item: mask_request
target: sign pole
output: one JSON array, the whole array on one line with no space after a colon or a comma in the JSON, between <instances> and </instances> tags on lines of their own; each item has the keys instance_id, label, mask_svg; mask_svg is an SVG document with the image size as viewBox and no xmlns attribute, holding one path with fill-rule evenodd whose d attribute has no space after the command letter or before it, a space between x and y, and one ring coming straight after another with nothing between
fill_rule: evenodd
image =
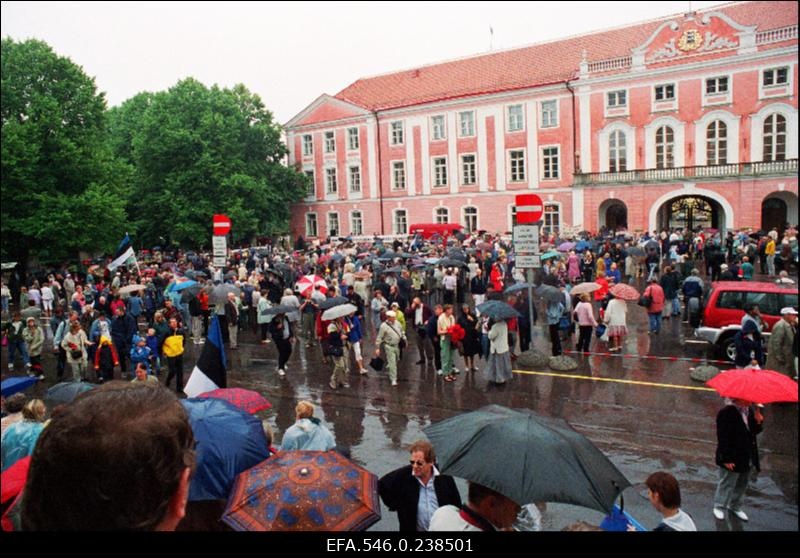
<instances>
[{"instance_id":1,"label":"sign pole","mask_svg":"<svg viewBox=\"0 0 800 558\"><path fill-rule=\"evenodd\" d=\"M527 290L528 290L529 325L530 347L533 348L534 336L534 321L533 298L533 287L529 286ZM534 272L533 268L527 268L527 276L528 283L533 284Z\"/></svg>"}]
</instances>

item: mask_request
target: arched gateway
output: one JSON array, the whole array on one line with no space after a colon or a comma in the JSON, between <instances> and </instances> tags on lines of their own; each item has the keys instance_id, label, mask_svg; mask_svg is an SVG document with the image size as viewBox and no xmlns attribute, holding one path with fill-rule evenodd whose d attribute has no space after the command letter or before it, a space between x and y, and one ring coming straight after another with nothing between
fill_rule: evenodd
<instances>
[{"instance_id":1,"label":"arched gateway","mask_svg":"<svg viewBox=\"0 0 800 558\"><path fill-rule=\"evenodd\" d=\"M735 227L733 209L729 202L721 195L713 191L693 188L687 188L671 192L660 197L650 208L649 221L650 230L677 229L689 228L693 230L711 228L724 232Z\"/></svg>"}]
</instances>

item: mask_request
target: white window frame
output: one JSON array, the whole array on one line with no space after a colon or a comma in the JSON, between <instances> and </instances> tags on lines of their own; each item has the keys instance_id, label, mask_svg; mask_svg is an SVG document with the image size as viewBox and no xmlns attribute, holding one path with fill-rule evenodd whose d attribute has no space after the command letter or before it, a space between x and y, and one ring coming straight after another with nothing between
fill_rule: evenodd
<instances>
[{"instance_id":1,"label":"white window frame","mask_svg":"<svg viewBox=\"0 0 800 558\"><path fill-rule=\"evenodd\" d=\"M516 184L527 182L528 178L527 159L527 150L524 148L507 149L506 162L507 160L507 172L508 182ZM521 162L522 160L522 178L516 180L513 178L512 167L512 154L518 152L522 152Z\"/></svg>"},{"instance_id":2,"label":"white window frame","mask_svg":"<svg viewBox=\"0 0 800 558\"><path fill-rule=\"evenodd\" d=\"M306 199L316 199L316 173L314 167L311 168L307 168L303 170L304 174L308 177L310 173L311 183L312 181L311 189L306 191Z\"/></svg>"},{"instance_id":3,"label":"white window frame","mask_svg":"<svg viewBox=\"0 0 800 558\"><path fill-rule=\"evenodd\" d=\"M390 124L390 145L394 146L403 145L405 144L405 140L404 121L399 120L397 121L392 121Z\"/></svg>"},{"instance_id":4,"label":"white window frame","mask_svg":"<svg viewBox=\"0 0 800 558\"><path fill-rule=\"evenodd\" d=\"M439 155L431 158L431 172L432 182L431 186L434 188L441 188L449 186L448 165L447 156ZM440 168L443 172L443 182L439 183L439 172ZM443 162L443 164L437 168L437 162Z\"/></svg>"},{"instance_id":5,"label":"white window frame","mask_svg":"<svg viewBox=\"0 0 800 558\"><path fill-rule=\"evenodd\" d=\"M655 160L655 169L662 170L672 169L677 167L676 160L677 140L676 138L677 134L675 128L668 123L664 123L656 128L654 138ZM659 144L658 137L659 131L664 131L664 140L663 144ZM659 161L659 155L662 155L663 163L663 167L658 167ZM672 140L668 142L668 133L672 133Z\"/></svg>"},{"instance_id":6,"label":"white window frame","mask_svg":"<svg viewBox=\"0 0 800 558\"><path fill-rule=\"evenodd\" d=\"M355 151L359 150L360 146L359 129L358 127L351 127L347 129L347 141L348 151Z\"/></svg>"},{"instance_id":7,"label":"white window frame","mask_svg":"<svg viewBox=\"0 0 800 558\"><path fill-rule=\"evenodd\" d=\"M334 196L338 195L338 174L336 166L325 167L325 193L326 197L330 196ZM334 189L331 188L331 178L333 178L333 183ZM333 171L332 173L329 171Z\"/></svg>"},{"instance_id":8,"label":"white window frame","mask_svg":"<svg viewBox=\"0 0 800 558\"><path fill-rule=\"evenodd\" d=\"M678 82L664 82L653 86L651 89L651 112L656 113L658 112L673 111L677 110L678 104ZM673 97L668 99L657 99L657 93L659 88L665 88L672 87Z\"/></svg>"},{"instance_id":9,"label":"white window frame","mask_svg":"<svg viewBox=\"0 0 800 558\"><path fill-rule=\"evenodd\" d=\"M476 134L476 116L474 110L470 110L466 111L462 111L458 112L458 137L464 138L467 137L474 137ZM467 131L470 133L465 133L464 126L465 121L463 117L466 115L470 115L469 121L470 125L470 130Z\"/></svg>"},{"instance_id":10,"label":"white window frame","mask_svg":"<svg viewBox=\"0 0 800 558\"><path fill-rule=\"evenodd\" d=\"M450 215L450 211L448 207L442 206L437 206L433 208L433 222L437 224L449 224ZM445 216L445 221L439 221L440 217L438 213L443 212Z\"/></svg>"},{"instance_id":11,"label":"white window frame","mask_svg":"<svg viewBox=\"0 0 800 558\"><path fill-rule=\"evenodd\" d=\"M604 108L604 117L609 118L622 117L630 115L630 92L628 88L619 88L617 89L603 92L604 100L603 104ZM610 104L613 98L615 103L618 102L620 94L624 94L625 100L625 104Z\"/></svg>"},{"instance_id":12,"label":"white window frame","mask_svg":"<svg viewBox=\"0 0 800 558\"><path fill-rule=\"evenodd\" d=\"M627 168L626 172L636 170L637 166L636 153L636 130L629 123L622 121L616 121L601 129L598 135L599 140L600 160L600 165L599 167L601 172L610 172L610 155L609 150L611 133L618 130L623 132L626 137L626 162Z\"/></svg>"},{"instance_id":13,"label":"white window frame","mask_svg":"<svg viewBox=\"0 0 800 558\"><path fill-rule=\"evenodd\" d=\"M328 211L327 214L327 223L326 221L328 236L341 236L341 227L339 217L339 212L335 211ZM331 217L335 217L336 223L336 227L334 231L331 221Z\"/></svg>"},{"instance_id":14,"label":"white window frame","mask_svg":"<svg viewBox=\"0 0 800 558\"><path fill-rule=\"evenodd\" d=\"M653 86L653 103L663 103L675 101L677 98L677 88L676 83L673 82L669 83L664 83ZM661 87L665 93L668 87L672 87L672 97L658 99L658 92Z\"/></svg>"},{"instance_id":15,"label":"white window frame","mask_svg":"<svg viewBox=\"0 0 800 558\"><path fill-rule=\"evenodd\" d=\"M608 151L608 172L612 173L627 172L628 168L627 135L622 129L613 129L608 135L608 143L607 147ZM619 145L615 146L612 152L611 138L617 140L621 139L622 146ZM620 168L620 163L624 163L625 167L624 169ZM612 170L612 163L616 165Z\"/></svg>"},{"instance_id":16,"label":"white window frame","mask_svg":"<svg viewBox=\"0 0 800 558\"><path fill-rule=\"evenodd\" d=\"M520 104L508 105L506 107L506 131L510 133L524 132L526 127L525 124L525 105L521 103ZM519 122L512 122L512 110L517 108L519 109L519 114L514 116L514 120ZM512 125L513 123L517 123L518 125L515 129Z\"/></svg>"},{"instance_id":17,"label":"white window frame","mask_svg":"<svg viewBox=\"0 0 800 558\"><path fill-rule=\"evenodd\" d=\"M761 161L765 162L786 161L789 150L789 140L788 136L789 126L789 122L786 116L777 111L771 113L764 118L761 124L762 152ZM765 139L767 136L764 130L768 120L772 119L776 125L778 117L784 119L784 130L782 134L784 137L783 146L784 144L784 152L782 158L776 158L777 152L777 141L779 134L776 127L772 133L774 140L769 160L764 155L764 150L766 146Z\"/></svg>"},{"instance_id":18,"label":"white window frame","mask_svg":"<svg viewBox=\"0 0 800 558\"><path fill-rule=\"evenodd\" d=\"M324 141L324 153L329 154L335 153L336 151L335 131L327 131L323 133Z\"/></svg>"},{"instance_id":19,"label":"white window frame","mask_svg":"<svg viewBox=\"0 0 800 558\"><path fill-rule=\"evenodd\" d=\"M305 223L306 237L318 237L319 227L318 216L316 212L307 212L306 215ZM310 218L313 217L314 225L315 230L314 230L312 235L310 228Z\"/></svg>"},{"instance_id":20,"label":"white window frame","mask_svg":"<svg viewBox=\"0 0 800 558\"><path fill-rule=\"evenodd\" d=\"M763 69L760 73L759 78L759 100L770 99L774 99L792 96L794 89L794 73L791 65L782 65ZM776 72L782 69L787 69L787 82L778 84L764 85L764 81L765 77L768 72Z\"/></svg>"},{"instance_id":21,"label":"white window frame","mask_svg":"<svg viewBox=\"0 0 800 558\"><path fill-rule=\"evenodd\" d=\"M561 166L561 154L560 145L556 144L544 145L540 146L540 177L542 181L556 181L561 180L561 174L560 170ZM545 155L545 150L556 150L555 156L556 160L555 169L555 176L546 177L546 166L545 162L547 157L552 157L552 155L548 156Z\"/></svg>"},{"instance_id":22,"label":"white window frame","mask_svg":"<svg viewBox=\"0 0 800 558\"><path fill-rule=\"evenodd\" d=\"M393 160L390 162L391 176L391 185L393 191L401 191L406 189L407 185L406 167L405 160ZM399 169L402 173L403 180L401 185L398 186L397 175ZM402 168L399 168L398 165L402 165Z\"/></svg>"},{"instance_id":23,"label":"white window frame","mask_svg":"<svg viewBox=\"0 0 800 558\"><path fill-rule=\"evenodd\" d=\"M543 212L542 219L543 223L541 228L540 233L545 231L549 234L554 232L558 234L563 225L562 224L562 205L560 202L550 201L544 201L543 206ZM555 214L557 215L558 221L557 229L554 231L547 223L548 219L548 215L552 215L552 211L548 213L548 209L553 207L556 209Z\"/></svg>"},{"instance_id":24,"label":"white window frame","mask_svg":"<svg viewBox=\"0 0 800 558\"><path fill-rule=\"evenodd\" d=\"M302 144L302 157L309 157L313 156L314 152L313 147L313 134L303 134L301 142Z\"/></svg>"},{"instance_id":25,"label":"white window frame","mask_svg":"<svg viewBox=\"0 0 800 558\"><path fill-rule=\"evenodd\" d=\"M704 77L702 81L702 106L713 106L717 105L728 104L732 102L733 94L733 89L734 83L732 74L720 74L711 76ZM709 82L716 81L718 86L721 79L727 79L727 91L721 92L707 93Z\"/></svg>"},{"instance_id":26,"label":"white window frame","mask_svg":"<svg viewBox=\"0 0 800 558\"><path fill-rule=\"evenodd\" d=\"M606 101L605 106L609 109L628 108L628 89L620 89L618 90L608 91L605 93ZM619 103L619 99L620 95L624 96L624 102ZM612 99L613 95L614 104L611 103Z\"/></svg>"},{"instance_id":27,"label":"white window frame","mask_svg":"<svg viewBox=\"0 0 800 558\"><path fill-rule=\"evenodd\" d=\"M476 206L464 206L461 211L462 217L462 222L465 229L469 234L479 229L479 208ZM470 228L469 223L467 216L467 210L474 210L474 228Z\"/></svg>"},{"instance_id":28,"label":"white window frame","mask_svg":"<svg viewBox=\"0 0 800 558\"><path fill-rule=\"evenodd\" d=\"M392 226L393 234L398 235L408 235L408 210L405 208L396 208L392 210ZM404 220L404 230L399 230L398 223L398 216L402 212Z\"/></svg>"},{"instance_id":29,"label":"white window frame","mask_svg":"<svg viewBox=\"0 0 800 558\"><path fill-rule=\"evenodd\" d=\"M430 142L439 141L447 141L447 123L445 115L434 115L430 117ZM441 126L437 126L436 119L441 119ZM437 137L437 127L441 132L441 137Z\"/></svg>"},{"instance_id":30,"label":"white window frame","mask_svg":"<svg viewBox=\"0 0 800 558\"><path fill-rule=\"evenodd\" d=\"M645 169L657 169L657 154L656 137L658 129L665 126L670 127L673 132L673 167L666 167L660 170L666 170L670 168L678 168L686 166L685 159L685 123L671 115L669 116L662 116L650 122L645 128L645 159L644 161ZM695 143L695 147L702 145L705 149L705 145L702 141L699 143ZM703 131L701 136L705 137L705 131Z\"/></svg>"},{"instance_id":31,"label":"white window frame","mask_svg":"<svg viewBox=\"0 0 800 558\"><path fill-rule=\"evenodd\" d=\"M790 81L791 68L788 66L778 66L770 68L762 70L761 81L763 88L777 87L781 87L789 85ZM774 78L776 81L778 73L781 70L785 70L786 74L785 81L781 83L774 81L768 84L764 82L769 72L774 74Z\"/></svg>"},{"instance_id":32,"label":"white window frame","mask_svg":"<svg viewBox=\"0 0 800 558\"><path fill-rule=\"evenodd\" d=\"M549 99L541 101L539 104L540 118L540 128L558 128L560 124L559 119L560 118L559 103L559 99ZM545 111L545 104L550 104L551 102L555 108L554 111ZM551 112L555 114L554 121L548 118L546 120L546 114L550 114Z\"/></svg>"},{"instance_id":33,"label":"white window frame","mask_svg":"<svg viewBox=\"0 0 800 558\"><path fill-rule=\"evenodd\" d=\"M727 150L727 164L740 163L739 144L740 117L726 110L719 109L707 112L701 119L694 122L695 134L695 146L702 146L702 149L699 148L695 149L694 162L694 166L707 166L706 137L707 127L711 121L720 120L724 122L727 126L727 135L728 139Z\"/></svg>"},{"instance_id":34,"label":"white window frame","mask_svg":"<svg viewBox=\"0 0 800 558\"><path fill-rule=\"evenodd\" d=\"M477 184L478 175L477 164L477 154L473 153L463 153L459 155L460 165L460 184L466 186L473 186ZM467 182L466 179L465 165L464 158L467 157L473 157L472 166L472 182Z\"/></svg>"},{"instance_id":35,"label":"white window frame","mask_svg":"<svg viewBox=\"0 0 800 558\"><path fill-rule=\"evenodd\" d=\"M361 165L349 164L347 168L348 186L348 192L354 194L362 194L361 177ZM355 169L358 175L357 178L357 189L355 188L356 184L353 178L353 169Z\"/></svg>"},{"instance_id":36,"label":"white window frame","mask_svg":"<svg viewBox=\"0 0 800 558\"><path fill-rule=\"evenodd\" d=\"M351 210L349 213L350 234L354 236L359 236L363 235L363 212L360 210ZM356 220L359 226L357 231L356 228ZM358 216L357 221L356 219L356 215Z\"/></svg>"},{"instance_id":37,"label":"white window frame","mask_svg":"<svg viewBox=\"0 0 800 558\"><path fill-rule=\"evenodd\" d=\"M768 103L756 113L751 116L750 160L754 162L762 161L763 155L763 126L767 117L774 113L778 113L785 117L787 122L787 132L786 159L789 160L798 158L798 114L798 108L784 102Z\"/></svg>"},{"instance_id":38,"label":"white window frame","mask_svg":"<svg viewBox=\"0 0 800 558\"><path fill-rule=\"evenodd\" d=\"M730 146L729 129L730 128L725 120L718 118L712 120L705 125L705 146L706 165L711 165L715 166L722 165L727 165L729 161ZM716 123L720 123L724 126L725 134L724 140L719 137L719 126L715 126L716 130L714 139L712 141L708 137L709 128ZM719 161L720 145L721 140L725 142L725 161L723 162ZM708 151L709 145L713 142L714 148L714 156L716 160L713 163L709 162Z\"/></svg>"}]
</instances>

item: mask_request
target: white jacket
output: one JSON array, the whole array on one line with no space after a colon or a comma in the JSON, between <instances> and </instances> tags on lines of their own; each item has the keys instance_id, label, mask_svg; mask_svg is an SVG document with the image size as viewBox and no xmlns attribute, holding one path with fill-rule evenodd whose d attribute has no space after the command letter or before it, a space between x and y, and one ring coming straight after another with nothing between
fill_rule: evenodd
<instances>
[{"instance_id":1,"label":"white jacket","mask_svg":"<svg viewBox=\"0 0 800 558\"><path fill-rule=\"evenodd\" d=\"M508 337L508 329L506 321L497 321L491 328L488 334L490 342L490 353L502 354L508 352L509 352Z\"/></svg>"}]
</instances>

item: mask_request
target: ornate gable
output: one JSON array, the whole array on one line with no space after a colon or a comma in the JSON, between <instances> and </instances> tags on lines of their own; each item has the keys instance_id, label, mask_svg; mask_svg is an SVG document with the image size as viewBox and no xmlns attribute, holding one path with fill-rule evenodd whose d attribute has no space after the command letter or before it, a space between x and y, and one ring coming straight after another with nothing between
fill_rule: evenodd
<instances>
[{"instance_id":1,"label":"ornate gable","mask_svg":"<svg viewBox=\"0 0 800 558\"><path fill-rule=\"evenodd\" d=\"M287 128L301 127L316 124L372 115L369 111L359 106L336 98L326 94L323 94L286 124Z\"/></svg>"},{"instance_id":2,"label":"ornate gable","mask_svg":"<svg viewBox=\"0 0 800 558\"><path fill-rule=\"evenodd\" d=\"M742 26L721 12L709 12L701 15L693 12L685 14L683 18L666 22L657 28L647 41L639 47L632 49L633 60L632 61L633 69L644 69L645 65L681 60L691 57L700 56L723 51L737 49L742 53L755 51L755 26Z\"/></svg>"}]
</instances>

